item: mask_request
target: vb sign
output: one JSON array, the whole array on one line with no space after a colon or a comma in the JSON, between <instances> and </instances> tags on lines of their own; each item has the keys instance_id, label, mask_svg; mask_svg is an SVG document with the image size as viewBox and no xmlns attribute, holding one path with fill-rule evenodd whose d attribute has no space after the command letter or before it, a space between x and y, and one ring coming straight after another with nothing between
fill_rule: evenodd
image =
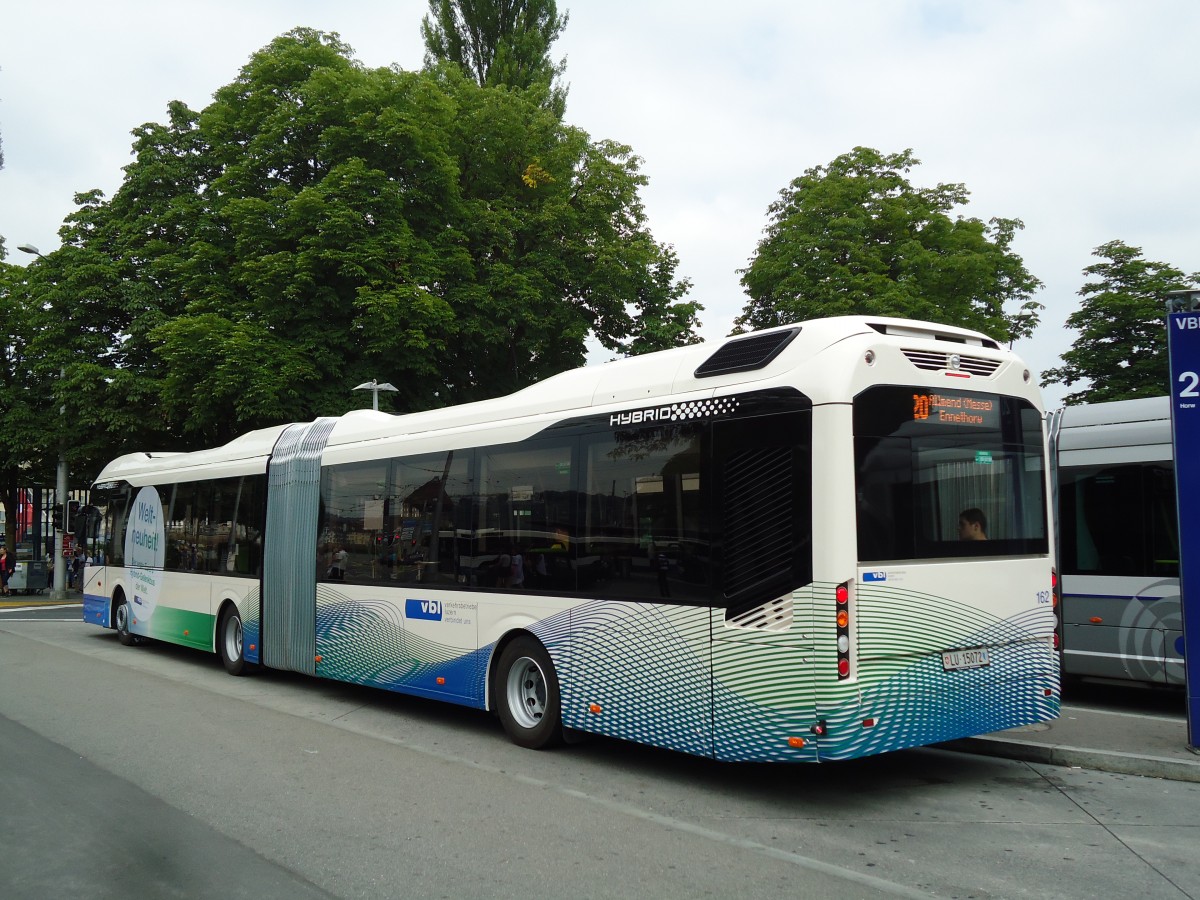
<instances>
[{"instance_id":1,"label":"vb sign","mask_svg":"<svg viewBox=\"0 0 1200 900\"><path fill-rule=\"evenodd\" d=\"M1186 311L1169 313L1167 318L1171 387L1172 429L1179 531L1180 590L1182 605L1188 720L1188 743L1193 748L1200 748L1200 307Z\"/></svg>"}]
</instances>

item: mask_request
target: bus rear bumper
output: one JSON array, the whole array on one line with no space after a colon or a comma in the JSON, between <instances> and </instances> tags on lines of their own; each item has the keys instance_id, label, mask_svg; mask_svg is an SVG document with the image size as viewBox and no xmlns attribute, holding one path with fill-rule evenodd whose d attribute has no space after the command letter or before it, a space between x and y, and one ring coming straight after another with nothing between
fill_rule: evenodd
<instances>
[{"instance_id":1,"label":"bus rear bumper","mask_svg":"<svg viewBox=\"0 0 1200 900\"><path fill-rule=\"evenodd\" d=\"M1002 680L966 679L944 679L932 690L884 690L864 693L861 704L856 708L826 715L828 731L818 747L821 760L848 759L902 749L926 746L1048 721L1059 718L1061 698L1058 675L1053 673L1035 673Z\"/></svg>"}]
</instances>

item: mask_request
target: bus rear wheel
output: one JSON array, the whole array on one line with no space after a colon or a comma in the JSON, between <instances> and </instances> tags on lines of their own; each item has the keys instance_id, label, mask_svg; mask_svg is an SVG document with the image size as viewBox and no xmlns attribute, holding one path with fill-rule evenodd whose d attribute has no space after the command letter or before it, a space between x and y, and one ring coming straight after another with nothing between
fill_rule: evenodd
<instances>
[{"instance_id":1,"label":"bus rear wheel","mask_svg":"<svg viewBox=\"0 0 1200 900\"><path fill-rule=\"evenodd\" d=\"M497 670L498 712L506 732L512 741L520 746L531 749L540 749L561 743L563 738L559 684L553 664L545 648L533 638L521 637L509 644L502 652Z\"/></svg>"},{"instance_id":2,"label":"bus rear wheel","mask_svg":"<svg viewBox=\"0 0 1200 900\"><path fill-rule=\"evenodd\" d=\"M250 671L250 665L244 657L242 620L236 609L230 607L222 615L219 622L216 642L219 655L225 668L231 675L240 676Z\"/></svg>"}]
</instances>

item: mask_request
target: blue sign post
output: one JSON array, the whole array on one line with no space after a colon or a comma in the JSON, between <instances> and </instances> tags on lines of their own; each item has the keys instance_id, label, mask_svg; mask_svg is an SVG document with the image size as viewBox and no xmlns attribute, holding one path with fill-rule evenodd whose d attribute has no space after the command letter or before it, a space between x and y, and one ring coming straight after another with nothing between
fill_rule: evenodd
<instances>
[{"instance_id":1,"label":"blue sign post","mask_svg":"<svg viewBox=\"0 0 1200 900\"><path fill-rule=\"evenodd\" d=\"M1195 752L1200 752L1200 291L1178 291L1169 302L1167 321L1171 384L1172 428L1179 530L1180 580L1188 719L1188 746Z\"/></svg>"}]
</instances>

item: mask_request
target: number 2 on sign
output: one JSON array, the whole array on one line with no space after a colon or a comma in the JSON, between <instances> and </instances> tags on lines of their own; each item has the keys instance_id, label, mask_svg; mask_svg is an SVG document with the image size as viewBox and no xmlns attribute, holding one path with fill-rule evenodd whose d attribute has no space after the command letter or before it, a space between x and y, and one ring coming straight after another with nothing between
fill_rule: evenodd
<instances>
[{"instance_id":1,"label":"number 2 on sign","mask_svg":"<svg viewBox=\"0 0 1200 900\"><path fill-rule=\"evenodd\" d=\"M1185 371L1179 375L1177 380L1186 386L1180 392L1179 397L1186 398L1200 397L1200 393L1197 389L1200 384L1200 375L1193 371Z\"/></svg>"}]
</instances>

